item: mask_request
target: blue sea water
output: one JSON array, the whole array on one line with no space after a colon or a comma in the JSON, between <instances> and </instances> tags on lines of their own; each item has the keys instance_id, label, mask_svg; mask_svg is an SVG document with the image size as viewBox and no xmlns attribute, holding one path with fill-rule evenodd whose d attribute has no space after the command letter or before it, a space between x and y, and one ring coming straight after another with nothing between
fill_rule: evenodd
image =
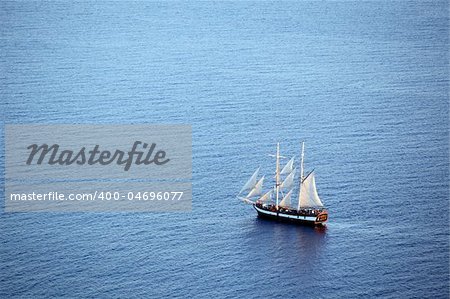
<instances>
[{"instance_id":1,"label":"blue sea water","mask_svg":"<svg viewBox=\"0 0 450 299\"><path fill-rule=\"evenodd\" d=\"M191 213L0 213L0 298L150 298L154 297L193 298L449 298L449 2L445 1L210 1L199 2L95 1L1 1L0 6L0 75L2 128L5 123L185 123L193 125L193 209ZM273 153L279 140L283 155L298 155L301 139L306 141L306 167L316 169L318 192L329 209L330 217L326 230L268 222L257 218L252 208L237 201L235 196L258 164L266 174L273 172ZM4 166L3 137L0 163Z\"/></svg>"}]
</instances>

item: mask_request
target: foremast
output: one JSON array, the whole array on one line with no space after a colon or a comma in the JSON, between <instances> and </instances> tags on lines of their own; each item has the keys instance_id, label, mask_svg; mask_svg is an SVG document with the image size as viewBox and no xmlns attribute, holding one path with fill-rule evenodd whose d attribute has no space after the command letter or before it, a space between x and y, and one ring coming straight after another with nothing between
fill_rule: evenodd
<instances>
[{"instance_id":1,"label":"foremast","mask_svg":"<svg viewBox=\"0 0 450 299\"><path fill-rule=\"evenodd\" d=\"M301 199L302 185L304 178L304 142L302 142L301 153L300 171L299 182L299 189L298 204L297 211L298 213L300 209Z\"/></svg>"},{"instance_id":2,"label":"foremast","mask_svg":"<svg viewBox=\"0 0 450 299\"><path fill-rule=\"evenodd\" d=\"M276 185L275 183L276 195L276 208L277 212L279 208L279 184L280 186L279 179L280 175L279 164L279 157L280 159L279 150L279 143L277 143L276 161L276 172L275 177Z\"/></svg>"}]
</instances>

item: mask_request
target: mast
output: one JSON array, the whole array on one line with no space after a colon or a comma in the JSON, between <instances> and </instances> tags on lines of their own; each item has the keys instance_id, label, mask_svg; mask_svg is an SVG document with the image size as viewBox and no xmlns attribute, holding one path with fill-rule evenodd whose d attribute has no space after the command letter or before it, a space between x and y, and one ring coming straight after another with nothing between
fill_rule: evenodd
<instances>
[{"instance_id":1,"label":"mast","mask_svg":"<svg viewBox=\"0 0 450 299\"><path fill-rule=\"evenodd\" d=\"M280 159L279 152L279 143L277 143L276 163L276 173L275 177L276 181L276 209L278 212L279 196L279 175L280 177L279 170L279 157Z\"/></svg>"},{"instance_id":2,"label":"mast","mask_svg":"<svg viewBox=\"0 0 450 299\"><path fill-rule=\"evenodd\" d=\"M298 204L297 211L301 210L300 209L300 203L302 184L304 177L304 142L302 142L301 156L300 169L299 185L299 189Z\"/></svg>"}]
</instances>

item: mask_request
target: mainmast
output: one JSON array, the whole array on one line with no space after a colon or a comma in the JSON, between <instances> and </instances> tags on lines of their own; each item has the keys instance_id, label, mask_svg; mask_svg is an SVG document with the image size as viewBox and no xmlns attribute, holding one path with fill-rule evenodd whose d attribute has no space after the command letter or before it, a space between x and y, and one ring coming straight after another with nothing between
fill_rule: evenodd
<instances>
[{"instance_id":1,"label":"mainmast","mask_svg":"<svg viewBox=\"0 0 450 299\"><path fill-rule=\"evenodd\" d=\"M300 209L300 204L301 194L302 184L304 177L304 142L302 142L301 156L300 169L299 186L298 207L297 210L298 212Z\"/></svg>"},{"instance_id":2,"label":"mainmast","mask_svg":"<svg viewBox=\"0 0 450 299\"><path fill-rule=\"evenodd\" d=\"M280 159L279 152L279 143L277 143L276 163L276 173L275 177L276 181L276 209L278 212L279 196L279 175L280 177L279 171L280 173L279 166L279 157Z\"/></svg>"}]
</instances>

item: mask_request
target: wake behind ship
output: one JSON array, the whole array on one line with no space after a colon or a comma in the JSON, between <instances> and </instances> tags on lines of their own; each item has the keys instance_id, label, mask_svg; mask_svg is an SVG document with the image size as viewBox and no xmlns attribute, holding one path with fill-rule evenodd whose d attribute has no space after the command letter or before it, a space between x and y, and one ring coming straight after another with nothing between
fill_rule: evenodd
<instances>
[{"instance_id":1,"label":"wake behind ship","mask_svg":"<svg viewBox=\"0 0 450 299\"><path fill-rule=\"evenodd\" d=\"M254 207L258 214L258 216L275 220L292 222L300 224L315 225L324 225L328 218L328 211L324 206L318 194L316 187L314 170L310 171L307 175L304 175L304 141L302 143L300 169L300 173L298 178L299 184L298 200L296 208L292 206L291 198L294 190L294 186L296 170L294 167L294 157L280 170L280 158L286 158L279 155L279 143L277 144L276 161L275 180L273 188L263 194L263 189L264 175L258 180L259 167L254 173L239 193L249 192L247 196L243 197L239 195L238 198Z\"/></svg>"}]
</instances>

